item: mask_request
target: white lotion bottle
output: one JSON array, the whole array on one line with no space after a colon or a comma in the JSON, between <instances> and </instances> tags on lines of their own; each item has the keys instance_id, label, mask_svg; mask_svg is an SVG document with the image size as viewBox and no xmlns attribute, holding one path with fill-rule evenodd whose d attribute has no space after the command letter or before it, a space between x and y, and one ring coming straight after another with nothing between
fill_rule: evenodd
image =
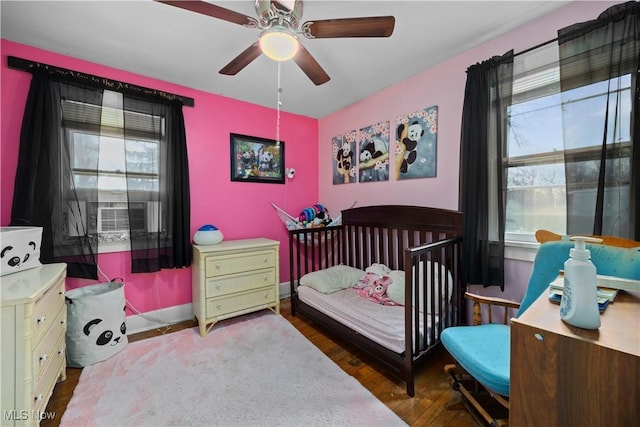
<instances>
[{"instance_id":1,"label":"white lotion bottle","mask_svg":"<svg viewBox=\"0 0 640 427\"><path fill-rule=\"evenodd\" d=\"M576 236L571 238L575 243L575 247L570 250L570 257L564 264L564 286L560 309L560 316L567 324L586 329L599 329L601 322L597 299L597 289L596 268L590 260L590 252L586 247L585 242L601 242L601 239L586 237Z\"/></svg>"}]
</instances>

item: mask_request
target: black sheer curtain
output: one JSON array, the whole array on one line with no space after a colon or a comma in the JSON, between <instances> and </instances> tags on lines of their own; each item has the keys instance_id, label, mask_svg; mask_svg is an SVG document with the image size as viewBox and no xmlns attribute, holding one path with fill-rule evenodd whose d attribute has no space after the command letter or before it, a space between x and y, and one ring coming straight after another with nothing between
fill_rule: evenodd
<instances>
[{"instance_id":1,"label":"black sheer curtain","mask_svg":"<svg viewBox=\"0 0 640 427\"><path fill-rule=\"evenodd\" d=\"M640 66L640 3L632 1L610 7L595 20L574 25L558 30L558 40L560 51L560 76L563 99L563 125L566 131L564 136L567 195L567 234L584 234L613 235L640 240L640 147L640 121L639 117L640 87L638 80L638 70ZM582 118L574 109L572 103L572 95L578 88L600 85L605 96L598 97L598 117L602 117L601 132L588 142L578 140L570 130L579 125ZM588 152L579 149L587 145L600 146L599 150Z\"/></svg>"},{"instance_id":2,"label":"black sheer curtain","mask_svg":"<svg viewBox=\"0 0 640 427\"><path fill-rule=\"evenodd\" d=\"M462 117L462 128L460 162L460 208L463 213L464 233L462 260L464 280L468 284L497 285L504 289L504 252L505 198L504 194L505 176L503 165L506 143L506 123L504 119L506 108L510 103L513 77L513 50L500 57L495 57L468 68Z\"/></svg>"},{"instance_id":3,"label":"black sheer curtain","mask_svg":"<svg viewBox=\"0 0 640 427\"><path fill-rule=\"evenodd\" d=\"M97 279L96 255L98 242L85 231L95 219L85 216L86 209L81 209L77 190L72 176L71 143L66 127L74 124L74 119L84 117L86 126L92 130L95 138L99 138L99 121L103 90L77 86L70 82L53 78L45 71L36 70L33 74L22 124L18 163L16 174L11 219L11 226L41 226L43 230L40 261L44 263L66 262L68 276ZM83 203L97 202L97 187L81 189ZM95 171L86 173L88 180L97 182L98 157L86 160L95 165ZM63 103L71 108L72 112L62 110Z\"/></svg>"},{"instance_id":4,"label":"black sheer curtain","mask_svg":"<svg viewBox=\"0 0 640 427\"><path fill-rule=\"evenodd\" d=\"M133 229L134 221L130 221L131 228L130 235L132 266L132 272L137 273L158 271L162 268L174 268L190 266L192 255L190 240L190 200L187 150L182 105L179 101L165 102L151 102L124 95L124 129L127 152L136 152L128 146L138 143L135 139L141 128L136 113L141 113L152 118L151 125L147 124L145 131L153 133L158 144L151 150L155 151L152 162L157 161L157 164L148 165L146 172L158 173L156 179L145 179L145 168L140 168L140 159L133 156L127 156L127 194L130 218L134 217L136 204L144 203L146 207L145 230L141 232ZM150 191L146 186L152 186L154 191Z\"/></svg>"},{"instance_id":5,"label":"black sheer curtain","mask_svg":"<svg viewBox=\"0 0 640 427\"><path fill-rule=\"evenodd\" d=\"M99 181L99 156L102 136L113 138L119 132L124 140L131 251L133 273L151 272L166 268L179 268L191 265L189 175L182 103L159 97L135 98L122 94L119 105L103 108L105 90L62 75L53 75L45 70L34 70L23 121L10 225L43 226L41 263L66 262L69 277L98 279L96 259L99 238L98 213L100 204ZM122 130L114 126L120 113Z\"/></svg>"}]
</instances>

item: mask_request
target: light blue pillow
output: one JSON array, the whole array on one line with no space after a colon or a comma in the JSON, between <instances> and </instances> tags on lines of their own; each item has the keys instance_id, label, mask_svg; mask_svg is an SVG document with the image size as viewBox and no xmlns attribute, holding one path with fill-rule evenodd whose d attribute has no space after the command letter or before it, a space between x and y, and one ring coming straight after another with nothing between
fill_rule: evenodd
<instances>
[{"instance_id":1,"label":"light blue pillow","mask_svg":"<svg viewBox=\"0 0 640 427\"><path fill-rule=\"evenodd\" d=\"M317 291L325 294L329 294L341 290L353 287L365 273L365 271L352 267L344 265L338 265L305 274L300 280L300 285L311 287Z\"/></svg>"}]
</instances>

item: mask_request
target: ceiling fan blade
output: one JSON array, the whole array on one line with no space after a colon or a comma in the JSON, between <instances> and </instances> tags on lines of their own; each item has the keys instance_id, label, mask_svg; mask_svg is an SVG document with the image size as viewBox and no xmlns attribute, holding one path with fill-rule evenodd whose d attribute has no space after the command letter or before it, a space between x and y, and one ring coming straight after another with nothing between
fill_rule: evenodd
<instances>
[{"instance_id":1,"label":"ceiling fan blade","mask_svg":"<svg viewBox=\"0 0 640 427\"><path fill-rule=\"evenodd\" d=\"M219 71L220 74L229 75L235 75L243 69L254 60L262 53L258 42L256 42L241 53L229 63Z\"/></svg>"},{"instance_id":2,"label":"ceiling fan blade","mask_svg":"<svg viewBox=\"0 0 640 427\"><path fill-rule=\"evenodd\" d=\"M253 18L243 14L203 1L175 1L155 0L155 1L180 8L216 18L240 25L251 27L257 27L257 21Z\"/></svg>"},{"instance_id":3,"label":"ceiling fan blade","mask_svg":"<svg viewBox=\"0 0 640 427\"><path fill-rule=\"evenodd\" d=\"M378 17L370 17L348 18L311 21L305 22L302 27L302 31L305 37L310 38L331 38L354 37L388 37L392 35L395 24L395 18L392 16L382 16Z\"/></svg>"},{"instance_id":4,"label":"ceiling fan blade","mask_svg":"<svg viewBox=\"0 0 640 427\"><path fill-rule=\"evenodd\" d=\"M315 85L321 85L329 81L331 79L328 75L310 53L306 50L302 44L300 43L298 53L292 58L295 62Z\"/></svg>"}]
</instances>

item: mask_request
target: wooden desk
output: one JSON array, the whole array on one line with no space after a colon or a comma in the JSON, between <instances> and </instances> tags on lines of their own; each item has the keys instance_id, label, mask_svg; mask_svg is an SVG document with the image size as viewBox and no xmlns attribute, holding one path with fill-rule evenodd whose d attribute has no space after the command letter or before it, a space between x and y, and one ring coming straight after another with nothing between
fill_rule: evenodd
<instances>
[{"instance_id":1,"label":"wooden desk","mask_svg":"<svg viewBox=\"0 0 640 427\"><path fill-rule=\"evenodd\" d=\"M518 319L514 319L511 330L510 408L509 424L515 426L622 426L637 425L640 418L640 293L629 293L620 291L614 302L601 315L602 326L597 330L587 330L571 326L563 322L559 316L559 306L548 301L546 292Z\"/></svg>"}]
</instances>

